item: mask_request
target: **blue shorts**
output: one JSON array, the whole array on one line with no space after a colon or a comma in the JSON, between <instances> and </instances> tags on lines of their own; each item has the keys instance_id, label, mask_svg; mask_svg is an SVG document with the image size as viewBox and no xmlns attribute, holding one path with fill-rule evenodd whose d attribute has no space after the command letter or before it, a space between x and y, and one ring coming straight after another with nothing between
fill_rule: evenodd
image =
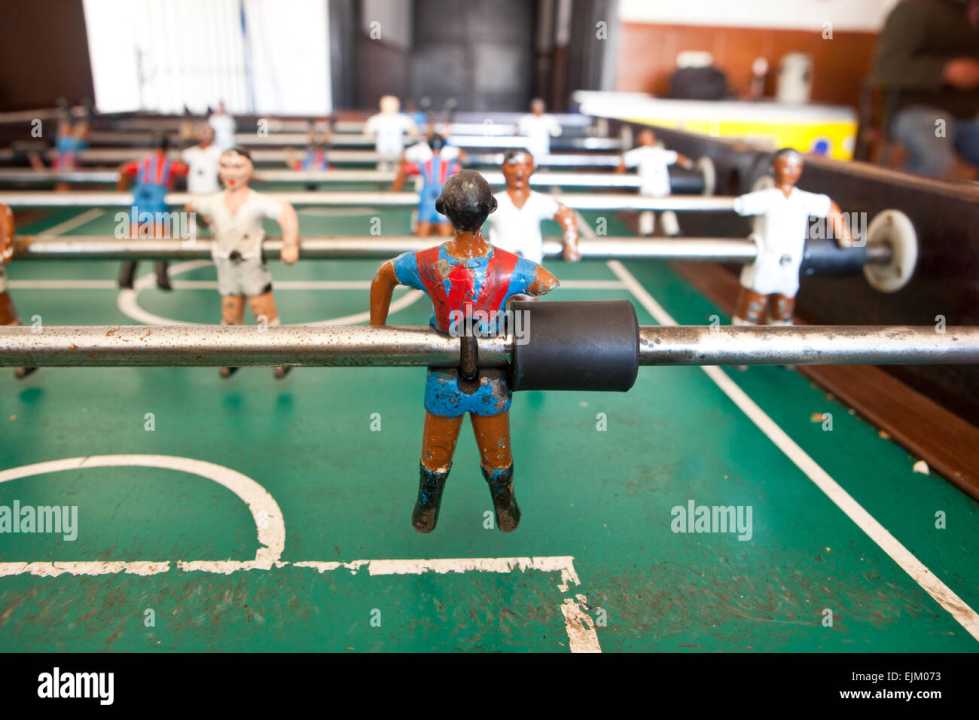
<instances>
[{"instance_id":1,"label":"blue shorts","mask_svg":"<svg viewBox=\"0 0 979 720\"><path fill-rule=\"evenodd\" d=\"M435 208L436 201L438 196L431 196L423 193L421 199L418 209L418 223L424 222L436 224L449 223L448 217L438 212Z\"/></svg>"},{"instance_id":2,"label":"blue shorts","mask_svg":"<svg viewBox=\"0 0 979 720\"><path fill-rule=\"evenodd\" d=\"M511 404L511 395L505 370L480 370L480 385L473 394L464 393L459 387L459 370L451 369L429 369L425 388L425 409L431 414L444 417L459 417L467 412L478 416L494 416L507 412Z\"/></svg>"}]
</instances>

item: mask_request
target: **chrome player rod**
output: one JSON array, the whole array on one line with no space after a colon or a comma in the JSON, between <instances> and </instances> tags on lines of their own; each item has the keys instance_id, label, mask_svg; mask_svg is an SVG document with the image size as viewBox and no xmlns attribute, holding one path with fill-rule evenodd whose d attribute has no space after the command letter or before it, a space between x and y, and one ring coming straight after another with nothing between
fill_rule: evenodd
<instances>
[{"instance_id":1,"label":"chrome player rod","mask_svg":"<svg viewBox=\"0 0 979 720\"><path fill-rule=\"evenodd\" d=\"M209 259L212 243L210 239L198 239L193 241L120 239L110 237L66 236L47 237L40 235L15 238L13 256L19 260L178 260ZM715 238L670 238L598 237L579 241L579 250L585 259L639 259L669 261L694 261L745 264L754 261L757 251L755 244L748 240ZM389 259L403 252L423 250L440 242L439 238L420 238L413 236L372 237L368 236L327 236L323 237L304 237L301 241L301 258L309 260L364 259ZM867 263L886 264L892 258L888 245L880 244L866 247ZM281 239L269 238L263 243L263 256L269 260L276 260L281 252ZM544 256L550 258L560 257L563 246L557 239L544 239Z\"/></svg>"},{"instance_id":2,"label":"chrome player rod","mask_svg":"<svg viewBox=\"0 0 979 720\"><path fill-rule=\"evenodd\" d=\"M271 366L276 365L362 367L458 366L460 340L441 335L426 327L300 327L214 326L90 326L0 327L0 366L77 367ZM639 359L641 365L890 364L979 364L979 327L948 327L940 334L930 326L678 327L639 327ZM484 367L504 367L511 357L511 341L505 337L479 340L479 364ZM526 328L533 342L533 326Z\"/></svg>"},{"instance_id":3,"label":"chrome player rod","mask_svg":"<svg viewBox=\"0 0 979 720\"><path fill-rule=\"evenodd\" d=\"M948 327L941 334L932 326L716 326L659 327L646 325L640 329L640 365L839 365L858 364L891 365L951 364L979 364L979 327L966 326Z\"/></svg>"},{"instance_id":4,"label":"chrome player rod","mask_svg":"<svg viewBox=\"0 0 979 720\"><path fill-rule=\"evenodd\" d=\"M618 167L622 156L615 154L572 154L554 154L535 159L538 166L557 167L580 167L613 168ZM83 150L78 155L78 162L85 164L98 164L102 163L117 164L141 159L150 151L145 148L107 148ZM329 163L336 165L352 165L373 164L379 161L377 153L371 150L331 150L328 155ZM292 158L295 154L279 149L256 149L250 153L255 163L283 163ZM503 152L496 153L467 153L467 164L499 166L503 163ZM16 153L11 149L0 149L0 160L15 159ZM48 157L53 160L56 156L55 151L49 151ZM174 152L169 155L174 159L179 159L179 152Z\"/></svg>"},{"instance_id":5,"label":"chrome player rod","mask_svg":"<svg viewBox=\"0 0 979 720\"><path fill-rule=\"evenodd\" d=\"M325 171L256 170L254 180L267 183L298 183L313 182L325 184L388 183L395 181L395 173L386 171L333 169ZM636 174L556 172L538 172L531 176L531 185L537 187L548 187L623 188L636 189L640 187L640 178ZM57 182L66 182L84 184L115 184L119 178L119 172L112 170L96 170L63 172L20 169L0 169L0 182L27 184L41 184ZM480 173L492 185L501 186L505 184L503 174L497 170Z\"/></svg>"},{"instance_id":6,"label":"chrome player rod","mask_svg":"<svg viewBox=\"0 0 979 720\"><path fill-rule=\"evenodd\" d=\"M511 134L507 136L494 133L480 134L455 134L448 138L449 143L461 148L505 149L528 147L529 138ZM246 147L264 147L305 146L309 139L309 133L237 133L234 140L237 144ZM110 131L92 131L87 140L94 145L138 145L151 146L156 136L150 133L115 132ZM620 150L622 145L620 140L612 138L570 138L556 137L551 142L551 148L561 150ZM374 138L361 134L334 134L329 141L330 147L360 148L372 148L375 144ZM408 139L407 144L418 141Z\"/></svg>"},{"instance_id":7,"label":"chrome player rod","mask_svg":"<svg viewBox=\"0 0 979 720\"><path fill-rule=\"evenodd\" d=\"M620 211L637 210L697 212L727 212L733 210L735 198L718 196L693 196L645 197L629 194L598 194L574 193L553 196L560 202L571 209ZM419 194L406 192L339 191L335 192L276 192L275 197L296 205L329 207L368 206L395 208L412 208L418 206ZM120 192L77 192L67 193L45 192L0 192L0 202L14 208L39 207L108 207L131 208L132 194ZM188 193L171 193L166 196L166 203L177 211L193 198Z\"/></svg>"}]
</instances>

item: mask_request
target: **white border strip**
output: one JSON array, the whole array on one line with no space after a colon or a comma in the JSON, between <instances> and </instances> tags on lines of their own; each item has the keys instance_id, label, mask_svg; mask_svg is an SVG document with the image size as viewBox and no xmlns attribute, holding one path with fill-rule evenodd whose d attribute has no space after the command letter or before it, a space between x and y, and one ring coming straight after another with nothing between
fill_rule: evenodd
<instances>
[{"instance_id":1,"label":"white border strip","mask_svg":"<svg viewBox=\"0 0 979 720\"><path fill-rule=\"evenodd\" d=\"M917 583L975 639L979 642L979 615L935 575L855 500L762 410L729 376L716 366L700 367L755 425L849 518ZM608 267L622 281L637 300L660 325L676 326L677 322L646 290L630 272L618 261L608 261Z\"/></svg>"}]
</instances>

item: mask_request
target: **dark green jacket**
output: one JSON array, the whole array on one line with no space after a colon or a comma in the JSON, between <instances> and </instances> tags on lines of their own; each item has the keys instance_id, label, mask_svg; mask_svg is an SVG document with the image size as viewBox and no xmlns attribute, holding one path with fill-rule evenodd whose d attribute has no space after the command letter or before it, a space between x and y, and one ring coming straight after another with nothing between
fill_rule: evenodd
<instances>
[{"instance_id":1,"label":"dark green jacket","mask_svg":"<svg viewBox=\"0 0 979 720\"><path fill-rule=\"evenodd\" d=\"M927 105L944 110L959 118L971 118L979 114L979 90L963 91L945 85L942 75L944 66L948 60L959 57L979 58L979 29L970 24L967 18L965 0L902 0L890 13L880 34L871 80L874 85L886 91L897 90L896 109L910 105Z\"/></svg>"}]
</instances>

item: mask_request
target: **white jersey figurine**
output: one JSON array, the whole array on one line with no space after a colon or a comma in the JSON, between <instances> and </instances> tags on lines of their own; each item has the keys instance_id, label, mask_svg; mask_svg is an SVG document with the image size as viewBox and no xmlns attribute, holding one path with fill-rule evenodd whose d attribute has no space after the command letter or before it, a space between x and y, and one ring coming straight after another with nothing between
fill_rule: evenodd
<instances>
[{"instance_id":1,"label":"white jersey figurine","mask_svg":"<svg viewBox=\"0 0 979 720\"><path fill-rule=\"evenodd\" d=\"M235 146L235 139L236 125L233 117L226 111L224 101L219 101L216 110L212 113L208 119L208 124L214 129L214 144L222 151Z\"/></svg>"},{"instance_id":2,"label":"white jersey figurine","mask_svg":"<svg viewBox=\"0 0 979 720\"><path fill-rule=\"evenodd\" d=\"M383 96L380 101L380 108L381 112L370 117L365 126L365 134L374 139L376 152L378 156L377 170L382 171L391 171L395 170L404 149L404 137L406 133L413 138L417 133L417 128L413 120L400 112L400 102L396 96Z\"/></svg>"},{"instance_id":3,"label":"white jersey figurine","mask_svg":"<svg viewBox=\"0 0 979 720\"><path fill-rule=\"evenodd\" d=\"M265 326L277 326L280 322L272 288L272 280L263 258L262 246L265 236L263 221L267 219L278 221L282 232L281 260L288 265L298 261L300 248L298 218L292 205L271 195L255 192L248 186L254 170L250 154L244 148L234 147L220 154L219 174L225 188L222 192L192 198L187 208L205 216L214 235L211 252L217 271L219 292L221 299L222 325L239 325L243 323L246 297L256 319ZM289 372L289 367L276 367L275 376L282 379ZM221 377L230 377L238 368L221 368Z\"/></svg>"},{"instance_id":4,"label":"white jersey figurine","mask_svg":"<svg viewBox=\"0 0 979 720\"><path fill-rule=\"evenodd\" d=\"M840 247L852 246L853 242L848 226L839 209L827 195L801 191L796 186L805 165L801 154L792 149L784 149L774 153L773 164L775 187L736 197L734 208L739 215L757 217L754 238L758 249L756 259L741 270L741 288L733 320L734 324L792 324L802 262L810 217L822 218L828 225L828 231Z\"/></svg>"},{"instance_id":5,"label":"white jersey figurine","mask_svg":"<svg viewBox=\"0 0 979 720\"><path fill-rule=\"evenodd\" d=\"M543 261L543 238L541 232L541 221L555 220L562 227L563 258L569 261L576 261L580 259L578 248L579 236L574 212L548 195L530 190L529 179L534 170L534 157L525 151L508 151L505 156L503 170L507 189L495 194L497 209L488 218L490 244L538 263Z\"/></svg>"},{"instance_id":6,"label":"white jersey figurine","mask_svg":"<svg viewBox=\"0 0 979 720\"><path fill-rule=\"evenodd\" d=\"M685 156L677 152L665 149L657 144L656 137L652 129L644 128L639 135L639 145L623 154L619 169L620 173L627 168L636 168L640 181L639 193L643 197L668 197L671 193L669 167L675 163L687 168L692 168L692 162ZM679 224L674 212L668 210L661 213L661 225L665 235L674 236L679 234ZM655 228L655 213L651 211L642 211L639 216L639 235L652 235Z\"/></svg>"},{"instance_id":7,"label":"white jersey figurine","mask_svg":"<svg viewBox=\"0 0 979 720\"><path fill-rule=\"evenodd\" d=\"M550 145L551 137L561 136L562 128L556 119L544 113L545 107L543 100L536 99L531 102L531 114L525 115L518 120L518 135L528 138L526 148L534 157L542 159L547 157L550 153Z\"/></svg>"}]
</instances>

